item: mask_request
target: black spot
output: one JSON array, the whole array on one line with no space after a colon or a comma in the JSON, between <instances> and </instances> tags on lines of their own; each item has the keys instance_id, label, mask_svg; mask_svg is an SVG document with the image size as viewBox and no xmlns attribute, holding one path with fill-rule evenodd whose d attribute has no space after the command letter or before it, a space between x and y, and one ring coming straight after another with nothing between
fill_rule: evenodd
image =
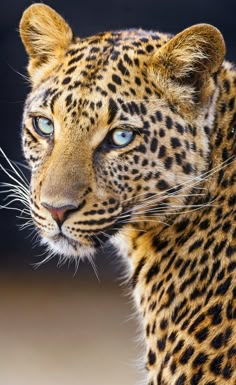
<instances>
[{"instance_id":1,"label":"black spot","mask_svg":"<svg viewBox=\"0 0 236 385\"><path fill-rule=\"evenodd\" d=\"M70 67L66 72L66 75L68 75L74 72L77 67L75 66Z\"/></svg>"},{"instance_id":2,"label":"black spot","mask_svg":"<svg viewBox=\"0 0 236 385\"><path fill-rule=\"evenodd\" d=\"M152 334L155 334L156 328L156 321L154 321L152 328L152 332L151 330Z\"/></svg>"},{"instance_id":3,"label":"black spot","mask_svg":"<svg viewBox=\"0 0 236 385\"><path fill-rule=\"evenodd\" d=\"M215 349L217 349L221 348L224 342L224 337L223 333L220 333L218 334L213 338L211 342L211 346Z\"/></svg>"},{"instance_id":4,"label":"black spot","mask_svg":"<svg viewBox=\"0 0 236 385\"><path fill-rule=\"evenodd\" d=\"M164 180L162 178L161 181L160 179L156 185L157 188L162 191L167 190L169 187L168 183Z\"/></svg>"},{"instance_id":5,"label":"black spot","mask_svg":"<svg viewBox=\"0 0 236 385\"><path fill-rule=\"evenodd\" d=\"M139 156L138 155L134 155L134 159L133 157L135 164L137 164L139 163Z\"/></svg>"},{"instance_id":6,"label":"black spot","mask_svg":"<svg viewBox=\"0 0 236 385\"><path fill-rule=\"evenodd\" d=\"M219 254L220 254L224 247L225 247L227 240L225 239L223 240L219 243L217 243L213 250L213 256L215 257Z\"/></svg>"},{"instance_id":7,"label":"black spot","mask_svg":"<svg viewBox=\"0 0 236 385\"><path fill-rule=\"evenodd\" d=\"M168 116L166 118L166 126L169 130L170 129L173 127L173 123L172 119Z\"/></svg>"},{"instance_id":8,"label":"black spot","mask_svg":"<svg viewBox=\"0 0 236 385\"><path fill-rule=\"evenodd\" d=\"M181 374L177 380L176 379L175 385L184 385L186 382L186 376L187 375L183 374L182 375Z\"/></svg>"},{"instance_id":9,"label":"black spot","mask_svg":"<svg viewBox=\"0 0 236 385\"><path fill-rule=\"evenodd\" d=\"M143 168L144 167L148 165L148 160L147 159L143 159L142 164Z\"/></svg>"},{"instance_id":10,"label":"black spot","mask_svg":"<svg viewBox=\"0 0 236 385\"><path fill-rule=\"evenodd\" d=\"M152 138L150 148L151 152L155 153L157 149L158 142L156 138L154 138L156 137Z\"/></svg>"},{"instance_id":11,"label":"black spot","mask_svg":"<svg viewBox=\"0 0 236 385\"><path fill-rule=\"evenodd\" d=\"M79 61L83 58L84 54L83 53L73 58L68 62L68 66L70 66L70 65L75 63Z\"/></svg>"},{"instance_id":12,"label":"black spot","mask_svg":"<svg viewBox=\"0 0 236 385\"><path fill-rule=\"evenodd\" d=\"M171 332L171 333L168 338L172 343L176 340L177 334L176 332Z\"/></svg>"},{"instance_id":13,"label":"black spot","mask_svg":"<svg viewBox=\"0 0 236 385\"><path fill-rule=\"evenodd\" d=\"M165 136L165 130L162 128L160 128L159 133L159 135L161 138Z\"/></svg>"},{"instance_id":14,"label":"black spot","mask_svg":"<svg viewBox=\"0 0 236 385\"><path fill-rule=\"evenodd\" d=\"M120 77L118 75L114 74L112 75L112 79L117 85L121 85L122 82Z\"/></svg>"},{"instance_id":15,"label":"black spot","mask_svg":"<svg viewBox=\"0 0 236 385\"><path fill-rule=\"evenodd\" d=\"M184 129L182 125L178 123L175 124L177 131L181 134L185 133L184 132Z\"/></svg>"},{"instance_id":16,"label":"black spot","mask_svg":"<svg viewBox=\"0 0 236 385\"><path fill-rule=\"evenodd\" d=\"M184 292L184 291L188 286L192 285L192 284L196 279L198 275L198 272L193 273L188 279L187 279L181 284L180 288L180 292Z\"/></svg>"},{"instance_id":17,"label":"black spot","mask_svg":"<svg viewBox=\"0 0 236 385\"><path fill-rule=\"evenodd\" d=\"M196 330L197 326L202 322L204 321L205 317L205 316L206 315L202 314L200 315L199 315L191 325L189 328L189 333L191 333Z\"/></svg>"},{"instance_id":18,"label":"black spot","mask_svg":"<svg viewBox=\"0 0 236 385\"><path fill-rule=\"evenodd\" d=\"M210 364L210 371L216 375L220 375L221 374L222 366L222 362L224 357L222 353L221 355L219 355L212 360Z\"/></svg>"},{"instance_id":19,"label":"black spot","mask_svg":"<svg viewBox=\"0 0 236 385\"><path fill-rule=\"evenodd\" d=\"M236 204L236 196L234 193L229 199L228 203L230 207L235 206Z\"/></svg>"},{"instance_id":20,"label":"black spot","mask_svg":"<svg viewBox=\"0 0 236 385\"><path fill-rule=\"evenodd\" d=\"M222 284L218 286L215 294L218 295L225 295L229 288L231 283L232 278L230 277L228 277Z\"/></svg>"},{"instance_id":21,"label":"black spot","mask_svg":"<svg viewBox=\"0 0 236 385\"><path fill-rule=\"evenodd\" d=\"M189 248L189 253L190 253L195 250L201 247L202 243L203 243L203 239L198 239L200 240L196 240Z\"/></svg>"},{"instance_id":22,"label":"black spot","mask_svg":"<svg viewBox=\"0 0 236 385\"><path fill-rule=\"evenodd\" d=\"M70 95L67 95L66 100L66 106L69 106L72 102L72 94L68 94Z\"/></svg>"},{"instance_id":23,"label":"black spot","mask_svg":"<svg viewBox=\"0 0 236 385\"><path fill-rule=\"evenodd\" d=\"M216 238L212 237L208 239L207 240L205 244L204 243L204 248L205 250L209 249L209 248L215 240L215 239ZM205 254L203 255L208 255L206 254Z\"/></svg>"},{"instance_id":24,"label":"black spot","mask_svg":"<svg viewBox=\"0 0 236 385\"><path fill-rule=\"evenodd\" d=\"M201 223L200 221L199 228L202 230L206 230L210 225L210 220L208 219L203 220Z\"/></svg>"},{"instance_id":25,"label":"black spot","mask_svg":"<svg viewBox=\"0 0 236 385\"><path fill-rule=\"evenodd\" d=\"M146 283L149 283L152 278L159 273L159 265L158 263L154 263L149 269L146 275Z\"/></svg>"},{"instance_id":26,"label":"black spot","mask_svg":"<svg viewBox=\"0 0 236 385\"><path fill-rule=\"evenodd\" d=\"M142 114L145 115L147 114L147 110L145 105L143 104L145 103L140 103L140 109Z\"/></svg>"},{"instance_id":27,"label":"black spot","mask_svg":"<svg viewBox=\"0 0 236 385\"><path fill-rule=\"evenodd\" d=\"M161 338L163 339L157 340L157 346L159 351L164 351L166 346L166 337Z\"/></svg>"},{"instance_id":28,"label":"black spot","mask_svg":"<svg viewBox=\"0 0 236 385\"><path fill-rule=\"evenodd\" d=\"M154 49L153 45L148 44L146 47L146 51L149 53L153 51Z\"/></svg>"},{"instance_id":29,"label":"black spot","mask_svg":"<svg viewBox=\"0 0 236 385\"><path fill-rule=\"evenodd\" d=\"M156 237L158 236L154 237L152 244L156 251L159 252L165 248L165 247L168 246L168 242L169 244L168 240L162 240L158 237Z\"/></svg>"},{"instance_id":30,"label":"black spot","mask_svg":"<svg viewBox=\"0 0 236 385\"><path fill-rule=\"evenodd\" d=\"M117 60L120 54L120 52L115 50L114 50L111 55L111 59L115 61Z\"/></svg>"},{"instance_id":31,"label":"black spot","mask_svg":"<svg viewBox=\"0 0 236 385\"><path fill-rule=\"evenodd\" d=\"M199 343L205 340L207 337L209 333L209 331L208 327L205 327L201 329L195 334L195 336Z\"/></svg>"},{"instance_id":32,"label":"black spot","mask_svg":"<svg viewBox=\"0 0 236 385\"><path fill-rule=\"evenodd\" d=\"M181 339L177 344L173 350L173 354L175 354L179 352L182 348L184 345L184 340Z\"/></svg>"},{"instance_id":33,"label":"black spot","mask_svg":"<svg viewBox=\"0 0 236 385\"><path fill-rule=\"evenodd\" d=\"M233 272L236 268L236 261L232 261L234 262L230 262L227 268L228 273L229 273Z\"/></svg>"},{"instance_id":34,"label":"black spot","mask_svg":"<svg viewBox=\"0 0 236 385\"><path fill-rule=\"evenodd\" d=\"M65 77L62 82L63 85L67 85L66 84L70 83L71 79L71 77Z\"/></svg>"},{"instance_id":35,"label":"black spot","mask_svg":"<svg viewBox=\"0 0 236 385\"><path fill-rule=\"evenodd\" d=\"M173 361L170 366L171 373L174 374L176 370L176 363Z\"/></svg>"},{"instance_id":36,"label":"black spot","mask_svg":"<svg viewBox=\"0 0 236 385\"><path fill-rule=\"evenodd\" d=\"M191 346L189 346L183 353L181 357L180 358L180 363L182 364L186 364L189 360L193 354L194 352L194 348Z\"/></svg>"},{"instance_id":37,"label":"black spot","mask_svg":"<svg viewBox=\"0 0 236 385\"><path fill-rule=\"evenodd\" d=\"M227 363L223 369L223 373L222 373L224 378L228 379L232 377L233 371L233 369L231 365L229 364L231 363Z\"/></svg>"},{"instance_id":38,"label":"black spot","mask_svg":"<svg viewBox=\"0 0 236 385\"><path fill-rule=\"evenodd\" d=\"M146 259L144 256L139 262L134 272L132 279L132 284L133 288L136 286L138 279L140 273L145 264L146 260Z\"/></svg>"},{"instance_id":39,"label":"black spot","mask_svg":"<svg viewBox=\"0 0 236 385\"><path fill-rule=\"evenodd\" d=\"M167 157L165 160L164 165L167 170L169 170L172 166L173 162L173 158L171 157Z\"/></svg>"},{"instance_id":40,"label":"black spot","mask_svg":"<svg viewBox=\"0 0 236 385\"><path fill-rule=\"evenodd\" d=\"M126 61L130 66L133 65L132 61L126 53L124 55L124 61Z\"/></svg>"},{"instance_id":41,"label":"black spot","mask_svg":"<svg viewBox=\"0 0 236 385\"><path fill-rule=\"evenodd\" d=\"M189 219L185 218L183 219L178 223L176 225L176 231L179 232L183 232L181 231L185 230L189 223Z\"/></svg>"},{"instance_id":42,"label":"black spot","mask_svg":"<svg viewBox=\"0 0 236 385\"><path fill-rule=\"evenodd\" d=\"M209 270L208 266L204 266L206 267L202 270L200 277L200 281L203 281L205 278L206 280L206 278L208 274Z\"/></svg>"},{"instance_id":43,"label":"black spot","mask_svg":"<svg viewBox=\"0 0 236 385\"><path fill-rule=\"evenodd\" d=\"M181 146L181 144L180 140L176 137L172 137L171 140L171 145L173 149L175 149Z\"/></svg>"},{"instance_id":44,"label":"black spot","mask_svg":"<svg viewBox=\"0 0 236 385\"><path fill-rule=\"evenodd\" d=\"M147 150L145 146L146 145L141 144L137 147L136 148L137 151L142 153L145 154Z\"/></svg>"},{"instance_id":45,"label":"black spot","mask_svg":"<svg viewBox=\"0 0 236 385\"><path fill-rule=\"evenodd\" d=\"M161 145L159 151L158 157L159 159L163 158L166 154L166 147L163 145Z\"/></svg>"},{"instance_id":46,"label":"black spot","mask_svg":"<svg viewBox=\"0 0 236 385\"><path fill-rule=\"evenodd\" d=\"M135 82L139 87L141 85L141 81L139 77L135 77Z\"/></svg>"},{"instance_id":47,"label":"black spot","mask_svg":"<svg viewBox=\"0 0 236 385\"><path fill-rule=\"evenodd\" d=\"M163 120L162 113L160 111L156 111L155 115L158 121L161 122Z\"/></svg>"},{"instance_id":48,"label":"black spot","mask_svg":"<svg viewBox=\"0 0 236 385\"><path fill-rule=\"evenodd\" d=\"M151 350L149 350L148 355L148 361L149 365L154 365L156 361L156 356L155 352L154 352Z\"/></svg>"},{"instance_id":49,"label":"black spot","mask_svg":"<svg viewBox=\"0 0 236 385\"><path fill-rule=\"evenodd\" d=\"M161 330L165 330L167 328L168 324L168 320L166 319L162 319L160 323L160 328Z\"/></svg>"},{"instance_id":50,"label":"black spot","mask_svg":"<svg viewBox=\"0 0 236 385\"><path fill-rule=\"evenodd\" d=\"M183 166L183 172L186 174L190 174L193 170L193 169L190 163L185 163Z\"/></svg>"},{"instance_id":51,"label":"black spot","mask_svg":"<svg viewBox=\"0 0 236 385\"><path fill-rule=\"evenodd\" d=\"M200 370L192 376L191 380L190 385L199 385L200 383L200 381L203 375L203 373L202 369L198 369Z\"/></svg>"},{"instance_id":52,"label":"black spot","mask_svg":"<svg viewBox=\"0 0 236 385\"><path fill-rule=\"evenodd\" d=\"M236 253L236 246L228 246L226 249L226 253L227 257L231 257L232 255Z\"/></svg>"},{"instance_id":53,"label":"black spot","mask_svg":"<svg viewBox=\"0 0 236 385\"><path fill-rule=\"evenodd\" d=\"M202 365L206 362L207 362L208 358L207 354L201 352L201 353L198 354L194 360L192 364L193 368L195 368Z\"/></svg>"},{"instance_id":54,"label":"black spot","mask_svg":"<svg viewBox=\"0 0 236 385\"><path fill-rule=\"evenodd\" d=\"M113 92L114 93L116 93L116 86L114 84L110 83L108 83L108 86L109 90Z\"/></svg>"}]
</instances>

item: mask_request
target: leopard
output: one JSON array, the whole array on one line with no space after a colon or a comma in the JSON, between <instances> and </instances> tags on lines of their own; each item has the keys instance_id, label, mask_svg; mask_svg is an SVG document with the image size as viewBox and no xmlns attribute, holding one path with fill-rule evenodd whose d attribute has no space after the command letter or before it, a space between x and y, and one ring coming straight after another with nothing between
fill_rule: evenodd
<instances>
[{"instance_id":1,"label":"leopard","mask_svg":"<svg viewBox=\"0 0 236 385\"><path fill-rule=\"evenodd\" d=\"M76 37L63 17L46 4L34 3L24 11L20 23L20 35L29 59L27 68L31 87L24 106L22 129L22 145L24 156L31 170L30 189L30 214L43 244L49 250L71 260L91 258L104 243L109 242L116 248L119 258L125 261L128 282L140 319L144 350L143 362L146 385L236 385L236 379L236 165L236 70L234 65L225 59L225 44L221 31L209 24L195 24L176 34L134 29L103 32L89 37Z\"/></svg>"}]
</instances>

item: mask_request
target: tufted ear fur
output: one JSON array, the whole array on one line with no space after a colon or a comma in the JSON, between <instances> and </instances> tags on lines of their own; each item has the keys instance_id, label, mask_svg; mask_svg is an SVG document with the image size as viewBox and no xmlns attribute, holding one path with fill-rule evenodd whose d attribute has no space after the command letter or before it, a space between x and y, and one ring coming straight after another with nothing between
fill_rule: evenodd
<instances>
[{"instance_id":1,"label":"tufted ear fur","mask_svg":"<svg viewBox=\"0 0 236 385\"><path fill-rule=\"evenodd\" d=\"M50 7L46 5L38 3L35 3L25 10L20 21L20 34L22 41L29 56L29 64L28 68L30 76L33 76L35 71L45 64L55 60L62 55L72 40L73 36L71 29L62 17Z\"/></svg>"},{"instance_id":2,"label":"tufted ear fur","mask_svg":"<svg viewBox=\"0 0 236 385\"><path fill-rule=\"evenodd\" d=\"M223 38L219 30L211 25L205 24L198 24L186 29L174 37L163 46L160 49L154 56L152 65L157 77L158 84L166 91L173 102L177 100L187 103L193 104L206 101L212 90L213 84L212 75L216 73L220 68L225 56L225 46Z\"/></svg>"}]
</instances>

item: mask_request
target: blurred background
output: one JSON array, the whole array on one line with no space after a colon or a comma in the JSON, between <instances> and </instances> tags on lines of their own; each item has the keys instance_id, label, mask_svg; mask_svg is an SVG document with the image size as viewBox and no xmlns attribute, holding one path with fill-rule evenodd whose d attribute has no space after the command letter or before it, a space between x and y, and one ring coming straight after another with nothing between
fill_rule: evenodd
<instances>
[{"instance_id":1,"label":"blurred background","mask_svg":"<svg viewBox=\"0 0 236 385\"><path fill-rule=\"evenodd\" d=\"M132 302L126 294L126 290L119 284L118 278L123 269L114 253L109 249L103 250L96 258L99 281L89 263L81 263L76 274L74 265L57 266L59 261L55 259L35 269L34 264L44 259L43 250L35 244L29 231L19 231L18 226L23 222L16 218L13 211L0 210L0 385L60 385L64 384L93 385L121 385L136 384L141 378L135 363L141 351L135 341L137 325L132 316ZM46 2L65 17L77 35L84 36L105 30L137 27L175 33L195 23L204 22L211 23L221 30L225 38L227 49L227 58L232 61L236 61L236 29L235 20L236 4L235 0L118 0L95 0L80 1L72 0L50 0ZM20 131L23 103L29 88L24 78L27 59L17 31L20 18L23 11L33 1L15 0L0 1L0 37L1 41L0 72L1 79L0 94L1 121L0 128L0 145L10 159L23 162L20 143ZM8 180L0 170L0 181ZM3 204L3 196L0 196L0 204ZM0 162L6 164L1 157Z\"/></svg>"}]
</instances>

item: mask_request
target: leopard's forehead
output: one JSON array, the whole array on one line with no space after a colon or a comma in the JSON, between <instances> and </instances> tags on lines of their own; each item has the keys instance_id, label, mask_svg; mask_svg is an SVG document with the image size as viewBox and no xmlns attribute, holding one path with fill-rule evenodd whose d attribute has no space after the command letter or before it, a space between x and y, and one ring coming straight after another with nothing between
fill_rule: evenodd
<instances>
[{"instance_id":1,"label":"leopard's forehead","mask_svg":"<svg viewBox=\"0 0 236 385\"><path fill-rule=\"evenodd\" d=\"M71 124L80 122L80 126L88 131L98 120L101 125L109 125L119 109L122 113L118 117L122 120L126 120L126 112L137 122L139 114L134 113L145 101L159 97L158 85L153 82L148 73L149 62L152 55L168 40L169 36L162 34L140 30L130 30L119 32L109 32L83 39L76 39L65 53L64 58L50 71L45 71L45 77L40 80L40 84L35 86L30 94L26 103L25 110L27 114L31 112L46 113L61 119L65 123ZM136 100L139 107L134 104Z\"/></svg>"},{"instance_id":2,"label":"leopard's forehead","mask_svg":"<svg viewBox=\"0 0 236 385\"><path fill-rule=\"evenodd\" d=\"M103 97L109 94L122 94L122 87L125 91L124 95L127 99L129 96L134 97L137 90L141 84L142 80L135 75L139 75L148 84L146 69L149 63L149 58L169 39L169 35L139 30L129 30L120 32L109 32L82 39L76 39L70 45L64 56L51 71L46 70L39 82L33 89L32 96L37 95L38 99L42 98L43 100L53 92L47 89L51 86L57 89L71 91L75 90L88 95L90 91L98 90ZM102 89L98 88L105 82L108 89ZM150 94L150 90L145 86L146 94Z\"/></svg>"}]
</instances>

